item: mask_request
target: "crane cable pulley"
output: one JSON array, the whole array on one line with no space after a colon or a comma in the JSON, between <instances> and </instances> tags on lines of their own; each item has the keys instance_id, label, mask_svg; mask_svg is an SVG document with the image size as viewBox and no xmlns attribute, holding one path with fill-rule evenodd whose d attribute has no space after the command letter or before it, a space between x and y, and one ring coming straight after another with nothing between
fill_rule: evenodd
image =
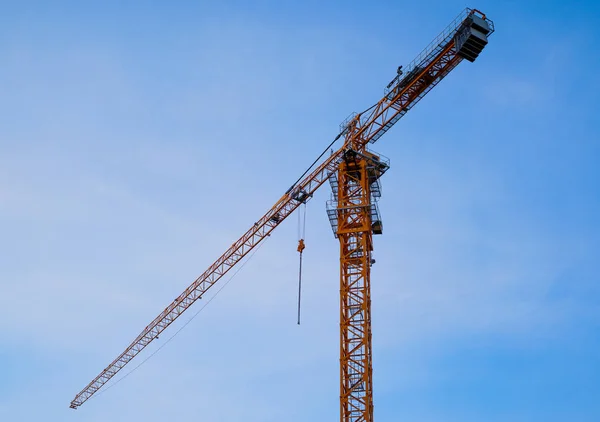
<instances>
[{"instance_id":1,"label":"crane cable pulley","mask_svg":"<svg viewBox=\"0 0 600 422\"><path fill-rule=\"evenodd\" d=\"M305 243L306 217L306 201L301 205L302 211L298 213L298 238L299 238L297 250L299 253L299 265L298 288L298 299L297 320L297 324L300 325L301 317L301 297L302 275L302 263L303 251L305 248Z\"/></svg>"}]
</instances>

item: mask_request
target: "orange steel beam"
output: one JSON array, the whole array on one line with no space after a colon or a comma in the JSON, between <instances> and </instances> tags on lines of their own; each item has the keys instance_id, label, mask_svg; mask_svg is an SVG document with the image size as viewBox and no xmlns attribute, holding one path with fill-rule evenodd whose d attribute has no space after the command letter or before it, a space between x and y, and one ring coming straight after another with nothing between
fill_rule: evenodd
<instances>
[{"instance_id":1,"label":"orange steel beam","mask_svg":"<svg viewBox=\"0 0 600 422\"><path fill-rule=\"evenodd\" d=\"M428 92L448 74L462 59L456 50L454 36L468 16L479 13L468 8L448 26L407 68L415 73L411 80L402 85L398 83L371 109L355 116L343 129L344 143L342 147L319 164L315 169L300 180L281 197L269 211L265 214L180 295L176 298L147 326L143 330L129 346L83 389L77 394L70 404L71 408L76 409L89 399L199 298L203 296L210 288L289 216L302 203L310 199L314 193L327 179L328 175L338 170L345 152L349 149L360 152L364 151L368 143L377 141L390 128Z\"/></svg>"}]
</instances>

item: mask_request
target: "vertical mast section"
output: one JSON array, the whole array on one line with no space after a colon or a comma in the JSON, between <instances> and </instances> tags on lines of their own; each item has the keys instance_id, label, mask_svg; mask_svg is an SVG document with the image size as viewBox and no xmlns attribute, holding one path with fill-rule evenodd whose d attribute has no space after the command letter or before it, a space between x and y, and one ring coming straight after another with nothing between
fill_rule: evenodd
<instances>
[{"instance_id":1,"label":"vertical mast section","mask_svg":"<svg viewBox=\"0 0 600 422\"><path fill-rule=\"evenodd\" d=\"M336 173L329 176L333 189L333 199L329 202L328 213L340 245L340 421L345 422L373 422L373 391L372 368L370 269L373 262L372 255L373 248L372 235L382 233L382 224L375 201L380 197L381 191L378 178L389 168L388 162L368 151L361 153L349 148L345 153Z\"/></svg>"},{"instance_id":2,"label":"vertical mast section","mask_svg":"<svg viewBox=\"0 0 600 422\"><path fill-rule=\"evenodd\" d=\"M345 159L340 165L338 172L340 187L338 198L338 236L340 244L340 419L343 422L372 422L373 416L371 330L370 266L372 245L370 206L370 189L367 173L367 161L350 150L346 154Z\"/></svg>"},{"instance_id":3,"label":"vertical mast section","mask_svg":"<svg viewBox=\"0 0 600 422\"><path fill-rule=\"evenodd\" d=\"M373 398L370 269L373 262L372 256L373 246L372 235L382 233L382 226L376 203L381 194L379 179L389 167L389 161L383 160L372 152L364 150L364 141L358 131L359 117L355 117L347 123L345 149L338 170L329 177L333 193L332 200L328 202L328 213L335 236L339 239L340 250L340 422L373 422Z\"/></svg>"}]
</instances>

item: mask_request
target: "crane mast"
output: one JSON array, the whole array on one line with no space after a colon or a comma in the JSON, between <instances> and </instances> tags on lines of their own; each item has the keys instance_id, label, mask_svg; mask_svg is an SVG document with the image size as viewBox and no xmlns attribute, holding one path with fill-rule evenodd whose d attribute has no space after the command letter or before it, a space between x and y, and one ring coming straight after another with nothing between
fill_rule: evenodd
<instances>
[{"instance_id":1,"label":"crane mast","mask_svg":"<svg viewBox=\"0 0 600 422\"><path fill-rule=\"evenodd\" d=\"M310 200L315 192L329 179L333 191L332 200L328 201L327 212L340 248L340 422L373 422L373 382L371 329L370 268L372 264L373 234L382 234L382 224L376 203L381 194L379 179L389 167L389 161L367 149L368 144L376 142L386 132L464 59L473 62L487 44L487 38L494 30L493 22L478 10L466 9L403 71L399 67L397 76L386 87L384 97L366 111L352 116L342 124L340 133L335 140L343 138L342 146L304 174L282 197L181 294L176 298L135 338L131 344L81 391L71 400L70 407L76 409L88 400L161 333L237 264L302 204Z\"/></svg>"},{"instance_id":2,"label":"crane mast","mask_svg":"<svg viewBox=\"0 0 600 422\"><path fill-rule=\"evenodd\" d=\"M369 112L353 116L343 125L346 137L342 162L335 173L330 174L333 199L328 202L327 210L334 234L339 239L340 248L340 422L372 422L374 410L373 401L373 387L370 274L373 247L372 234L382 234L383 226L376 203L381 194L379 179L389 167L389 161L367 150L367 144L375 142L442 79L464 59L474 61L487 43L487 38L494 30L493 23L480 12L468 9L460 15L408 66L406 74L399 67L398 74L386 87L386 94Z\"/></svg>"},{"instance_id":3,"label":"crane mast","mask_svg":"<svg viewBox=\"0 0 600 422\"><path fill-rule=\"evenodd\" d=\"M374 217L372 198L373 192L371 188L387 168L377 157L358 153L351 149L345 152L344 158L337 171L337 178L331 176L334 200L337 206L335 210L335 233L339 240L340 250L340 413L344 421L373 420L373 397L371 328L370 269L372 262L371 253L373 249L372 237L373 233L380 233L380 220Z\"/></svg>"}]
</instances>

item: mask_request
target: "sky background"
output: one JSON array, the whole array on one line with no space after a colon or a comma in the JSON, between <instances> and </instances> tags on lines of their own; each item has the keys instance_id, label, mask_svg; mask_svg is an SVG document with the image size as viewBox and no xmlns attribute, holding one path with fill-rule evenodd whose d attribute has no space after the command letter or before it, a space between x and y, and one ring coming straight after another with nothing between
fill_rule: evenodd
<instances>
[{"instance_id":1,"label":"sky background","mask_svg":"<svg viewBox=\"0 0 600 422\"><path fill-rule=\"evenodd\" d=\"M325 185L308 205L302 326L296 326L297 218L287 220L217 297L183 331L130 376L75 411L67 407L75 395L135 338L142 329L269 208L337 134L340 121L378 101L398 65L410 62L467 4L457 1L195 1L101 1L0 1L0 420L66 422L197 420L223 422L333 420L338 419L338 248L324 210L330 189ZM460 422L595 422L600 420L600 194L599 83L600 4L595 1L480 1L475 5L496 22L497 31L476 63L462 63L373 147L392 160L379 205L384 220L384 235L376 237L372 278L375 416L378 421ZM160 346L201 307L198 303L132 363L132 368Z\"/></svg>"}]
</instances>

